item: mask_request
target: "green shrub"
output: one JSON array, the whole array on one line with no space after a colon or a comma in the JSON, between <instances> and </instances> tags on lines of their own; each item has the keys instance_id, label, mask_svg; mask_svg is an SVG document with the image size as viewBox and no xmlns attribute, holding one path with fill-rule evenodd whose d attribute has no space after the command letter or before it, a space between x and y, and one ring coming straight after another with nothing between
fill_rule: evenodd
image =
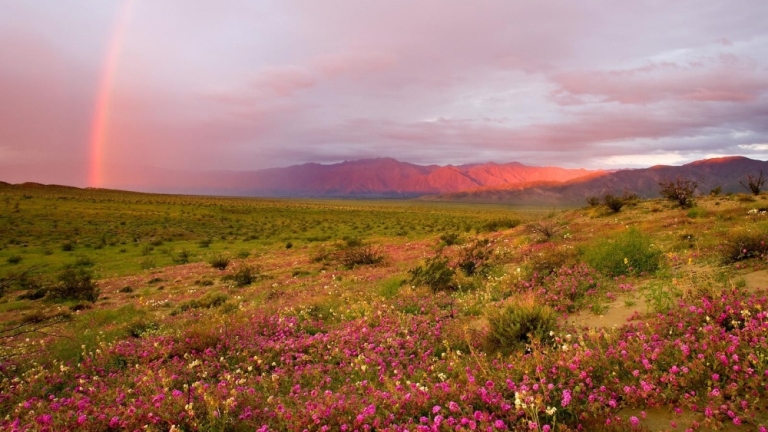
<instances>
[{"instance_id":1,"label":"green shrub","mask_svg":"<svg viewBox=\"0 0 768 432\"><path fill-rule=\"evenodd\" d=\"M455 232L449 232L451 233L446 233L440 236L440 238L441 242L448 246L459 244L460 240L460 234Z\"/></svg>"},{"instance_id":2,"label":"green shrub","mask_svg":"<svg viewBox=\"0 0 768 432\"><path fill-rule=\"evenodd\" d=\"M758 231L746 231L740 230L730 233L721 246L721 254L723 262L727 264L752 258L763 257L768 253L768 234Z\"/></svg>"},{"instance_id":3,"label":"green shrub","mask_svg":"<svg viewBox=\"0 0 768 432\"><path fill-rule=\"evenodd\" d=\"M65 241L61 246L62 251L69 252L74 250L74 243L70 241Z\"/></svg>"},{"instance_id":4,"label":"green shrub","mask_svg":"<svg viewBox=\"0 0 768 432\"><path fill-rule=\"evenodd\" d=\"M620 197L615 196L610 194L606 194L603 199L604 203L608 209L615 213L619 212L625 204L625 200Z\"/></svg>"},{"instance_id":5,"label":"green shrub","mask_svg":"<svg viewBox=\"0 0 768 432\"><path fill-rule=\"evenodd\" d=\"M652 281L647 285L643 291L643 296L648 306L656 313L666 313L676 304L677 300L682 294L680 290L673 285L662 281Z\"/></svg>"},{"instance_id":6,"label":"green shrub","mask_svg":"<svg viewBox=\"0 0 768 432\"><path fill-rule=\"evenodd\" d=\"M172 254L171 258L174 263L177 264L184 264L188 263L190 259L190 255L188 251L186 249L182 249L182 250L175 254Z\"/></svg>"},{"instance_id":7,"label":"green shrub","mask_svg":"<svg viewBox=\"0 0 768 432\"><path fill-rule=\"evenodd\" d=\"M565 246L559 246L553 243L542 243L534 246L527 256L527 268L530 273L542 277L549 275L564 266L569 266L575 264L577 260L577 254L575 249Z\"/></svg>"},{"instance_id":8,"label":"green shrub","mask_svg":"<svg viewBox=\"0 0 768 432\"><path fill-rule=\"evenodd\" d=\"M227 256L218 254L211 257L208 262L213 268L220 270L225 270L230 263L230 258Z\"/></svg>"},{"instance_id":9,"label":"green shrub","mask_svg":"<svg viewBox=\"0 0 768 432\"><path fill-rule=\"evenodd\" d=\"M226 303L230 296L222 292L216 292L214 293L208 293L197 299L184 302L179 305L172 313L173 316L183 312L194 309L209 309L221 306Z\"/></svg>"},{"instance_id":10,"label":"green shrub","mask_svg":"<svg viewBox=\"0 0 768 432\"><path fill-rule=\"evenodd\" d=\"M510 229L515 227L520 224L520 220L506 217L505 218L501 218L490 220L484 223L478 231L487 232L493 232L498 231L502 229Z\"/></svg>"},{"instance_id":11,"label":"green shrub","mask_svg":"<svg viewBox=\"0 0 768 432\"><path fill-rule=\"evenodd\" d=\"M548 306L537 303L533 297L526 297L507 305L501 309L492 310L487 316L490 328L487 338L488 347L493 351L508 353L523 349L534 341L547 343L553 339L552 335L557 328L558 314Z\"/></svg>"},{"instance_id":12,"label":"green shrub","mask_svg":"<svg viewBox=\"0 0 768 432\"><path fill-rule=\"evenodd\" d=\"M84 268L67 267L59 273L57 277L58 283L48 290L48 295L52 298L62 300L84 300L94 302L98 299L100 292L93 280L93 272Z\"/></svg>"},{"instance_id":13,"label":"green shrub","mask_svg":"<svg viewBox=\"0 0 768 432\"><path fill-rule=\"evenodd\" d=\"M606 275L614 276L656 272L658 268L662 252L652 245L652 240L634 227L611 239L600 240L582 250L582 257L587 264Z\"/></svg>"},{"instance_id":14,"label":"green shrub","mask_svg":"<svg viewBox=\"0 0 768 432\"><path fill-rule=\"evenodd\" d=\"M249 285L260 278L260 271L252 266L243 264L241 264L236 270L232 276L233 281L235 282L236 286L241 287Z\"/></svg>"},{"instance_id":15,"label":"green shrub","mask_svg":"<svg viewBox=\"0 0 768 432\"><path fill-rule=\"evenodd\" d=\"M687 212L686 216L693 219L698 218L704 217L707 215L707 211L701 207L696 206L698 207L693 207Z\"/></svg>"},{"instance_id":16,"label":"green shrub","mask_svg":"<svg viewBox=\"0 0 768 432\"><path fill-rule=\"evenodd\" d=\"M411 277L410 282L415 285L424 285L429 287L433 292L437 292L447 290L455 290L455 284L453 278L455 274L455 270L450 266L448 258L439 254L427 259L424 266L420 266L410 270Z\"/></svg>"},{"instance_id":17,"label":"green shrub","mask_svg":"<svg viewBox=\"0 0 768 432\"><path fill-rule=\"evenodd\" d=\"M141 318L131 322L126 325L125 330L127 335L136 338L140 338L146 334L159 330L159 325L155 322L146 320L146 319Z\"/></svg>"},{"instance_id":18,"label":"green shrub","mask_svg":"<svg viewBox=\"0 0 768 432\"><path fill-rule=\"evenodd\" d=\"M22 260L22 256L20 255L11 255L13 256L9 256L6 260L7 263L13 265L19 264Z\"/></svg>"},{"instance_id":19,"label":"green shrub","mask_svg":"<svg viewBox=\"0 0 768 432\"><path fill-rule=\"evenodd\" d=\"M590 207L596 207L600 205L600 198L595 196L591 196L586 199L587 203Z\"/></svg>"}]
</instances>

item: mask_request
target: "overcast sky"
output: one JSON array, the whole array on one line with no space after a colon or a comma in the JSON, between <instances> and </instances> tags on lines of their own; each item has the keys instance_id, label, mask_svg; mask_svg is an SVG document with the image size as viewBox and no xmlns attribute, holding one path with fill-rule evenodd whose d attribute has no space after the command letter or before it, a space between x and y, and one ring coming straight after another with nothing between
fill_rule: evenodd
<instances>
[{"instance_id":1,"label":"overcast sky","mask_svg":"<svg viewBox=\"0 0 768 432\"><path fill-rule=\"evenodd\" d=\"M420 164L460 164L487 161L594 168L612 168L684 163L702 158L736 154L768 160L768 8L764 0L618 1L350 0L260 1L128 0L54 1L4 0L0 17L0 165L27 165L32 178L36 168L66 167L87 171L94 165L143 165L175 169L246 170L311 162L325 163L369 157L389 157Z\"/></svg>"}]
</instances>

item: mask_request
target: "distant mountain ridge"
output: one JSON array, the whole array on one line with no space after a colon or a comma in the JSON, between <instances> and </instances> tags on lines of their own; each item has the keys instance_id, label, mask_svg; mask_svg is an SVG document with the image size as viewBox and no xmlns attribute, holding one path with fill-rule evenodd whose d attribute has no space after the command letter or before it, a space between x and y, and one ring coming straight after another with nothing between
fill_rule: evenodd
<instances>
[{"instance_id":1,"label":"distant mountain ridge","mask_svg":"<svg viewBox=\"0 0 768 432\"><path fill-rule=\"evenodd\" d=\"M750 174L756 174L763 170L768 176L768 162L735 156L697 161L681 166L658 165L648 168L611 171L528 166L518 162L457 165L419 165L388 158L364 159L325 165L314 163L252 171L176 171L145 167L141 168L113 166L108 171L107 188L151 192L188 194L275 197L361 198L407 198L422 197L427 200L531 204L582 205L587 197L630 192L647 198L658 197L658 182L679 177L699 181L698 193L708 193L712 188L721 187L724 192L746 191L738 182ZM4 175L0 180L26 182L33 180L23 177L24 168L17 169L18 175L8 175L9 170L0 170Z\"/></svg>"},{"instance_id":2,"label":"distant mountain ridge","mask_svg":"<svg viewBox=\"0 0 768 432\"><path fill-rule=\"evenodd\" d=\"M595 196L601 197L607 194L621 195L625 192L633 193L645 198L659 198L659 182L680 178L698 181L697 194L708 194L713 188L721 187L723 193L747 191L740 183L750 174L756 175L762 170L768 177L768 162L737 156L698 160L681 166L658 165L642 169L630 169L573 179L559 184L544 184L508 189L481 190L442 194L424 199L454 201L523 203L530 204L584 204L587 197Z\"/></svg>"}]
</instances>

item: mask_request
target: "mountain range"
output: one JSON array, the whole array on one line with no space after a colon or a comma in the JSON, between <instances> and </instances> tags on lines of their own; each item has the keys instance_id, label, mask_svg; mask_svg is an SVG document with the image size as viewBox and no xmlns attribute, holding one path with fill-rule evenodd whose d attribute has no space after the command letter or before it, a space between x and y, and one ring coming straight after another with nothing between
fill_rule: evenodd
<instances>
[{"instance_id":1,"label":"mountain range","mask_svg":"<svg viewBox=\"0 0 768 432\"><path fill-rule=\"evenodd\" d=\"M611 171L528 166L517 162L458 165L419 165L388 158L365 159L325 165L314 163L252 171L176 171L153 168L110 167L110 187L129 190L174 193L276 197L393 198L421 197L428 200L576 205L584 203L587 197L630 192L646 198L658 197L659 181L681 178L695 180L699 183L698 193L707 193L718 186L725 192L747 191L738 183L750 174L757 175L761 170L768 173L768 162L734 156L702 160L679 166L658 165L648 168Z\"/></svg>"}]
</instances>

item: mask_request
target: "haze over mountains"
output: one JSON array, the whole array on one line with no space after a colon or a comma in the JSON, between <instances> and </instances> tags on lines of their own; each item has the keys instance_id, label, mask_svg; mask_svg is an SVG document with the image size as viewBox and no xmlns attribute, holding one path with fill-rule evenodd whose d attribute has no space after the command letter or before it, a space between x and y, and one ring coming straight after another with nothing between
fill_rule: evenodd
<instances>
[{"instance_id":1,"label":"haze over mountains","mask_svg":"<svg viewBox=\"0 0 768 432\"><path fill-rule=\"evenodd\" d=\"M718 185L725 192L745 191L739 182L749 174L756 174L763 170L768 174L768 162L735 156L697 161L681 166L654 166L650 168L612 171L527 166L517 162L473 164L456 166L418 165L387 158L366 159L326 165L314 163L252 171L218 171L196 172L141 168L137 176L137 168L113 167L109 170L112 181L109 188L154 192L274 197L405 198L422 197L432 200L534 204L583 204L586 197L631 192L647 198L658 197L658 181L680 177L699 181L699 193L707 193ZM7 177L7 170L0 180L13 182L17 176ZM119 182L121 178L142 179L128 183Z\"/></svg>"}]
</instances>

